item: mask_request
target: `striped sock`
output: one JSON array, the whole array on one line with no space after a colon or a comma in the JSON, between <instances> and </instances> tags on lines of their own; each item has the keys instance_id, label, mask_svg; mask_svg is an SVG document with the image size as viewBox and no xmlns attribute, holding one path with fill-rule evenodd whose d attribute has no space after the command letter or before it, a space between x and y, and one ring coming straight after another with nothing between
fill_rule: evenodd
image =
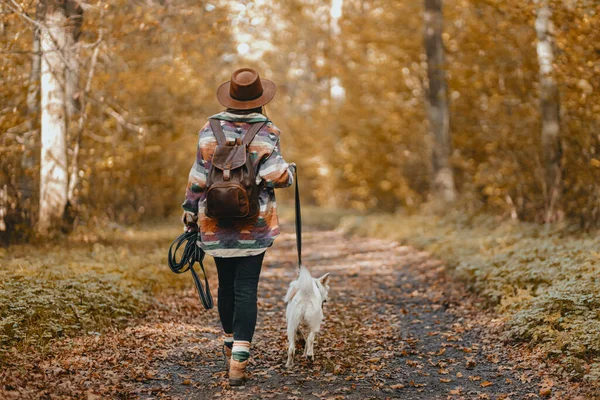
<instances>
[{"instance_id":1,"label":"striped sock","mask_svg":"<svg viewBox=\"0 0 600 400\"><path fill-rule=\"evenodd\" d=\"M223 339L225 347L226 346L231 349L234 343L233 334L229 334L225 333Z\"/></svg>"},{"instance_id":2,"label":"striped sock","mask_svg":"<svg viewBox=\"0 0 600 400\"><path fill-rule=\"evenodd\" d=\"M246 361L249 357L250 346L250 342L246 341L241 341L235 340L233 343L232 354L232 358L236 361L241 362Z\"/></svg>"}]
</instances>

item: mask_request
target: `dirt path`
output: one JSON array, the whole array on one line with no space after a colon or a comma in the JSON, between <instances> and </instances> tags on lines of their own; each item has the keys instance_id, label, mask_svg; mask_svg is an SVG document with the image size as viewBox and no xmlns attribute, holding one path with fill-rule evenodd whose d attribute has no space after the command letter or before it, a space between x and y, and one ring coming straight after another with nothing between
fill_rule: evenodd
<instances>
[{"instance_id":1,"label":"dirt path","mask_svg":"<svg viewBox=\"0 0 600 400\"><path fill-rule=\"evenodd\" d=\"M283 297L288 284L295 276L293 234L282 235L266 258L259 293L259 321L252 352L252 380L243 389L231 389L226 383L223 360L220 351L221 341L216 308L210 312L199 311L195 292L163 297L145 318L128 328L101 335L90 335L60 344L59 355L40 363L38 372L30 377L37 396L104 398L196 398L358 399L375 398L429 399L516 399L539 398L541 383L537 371L509 360L508 350L489 330L495 321L471 306L474 300L459 286L453 286L444 280L444 267L424 253L388 241L342 237L338 232L305 232L305 261L315 275L331 271L331 299L325 306L326 322L315 346L316 360L312 363L297 356L297 365L291 370L285 369L286 343ZM215 270L210 275L214 294L217 288ZM551 396L560 398L560 391L555 387Z\"/></svg>"}]
</instances>

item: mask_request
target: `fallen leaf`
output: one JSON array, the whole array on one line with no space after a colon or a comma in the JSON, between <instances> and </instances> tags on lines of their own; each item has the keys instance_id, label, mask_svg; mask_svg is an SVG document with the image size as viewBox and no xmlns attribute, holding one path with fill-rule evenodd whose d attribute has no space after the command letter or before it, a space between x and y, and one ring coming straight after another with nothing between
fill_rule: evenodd
<instances>
[{"instance_id":1,"label":"fallen leaf","mask_svg":"<svg viewBox=\"0 0 600 400\"><path fill-rule=\"evenodd\" d=\"M449 391L449 394L453 395L457 395L461 394L462 388L463 387L458 387Z\"/></svg>"}]
</instances>

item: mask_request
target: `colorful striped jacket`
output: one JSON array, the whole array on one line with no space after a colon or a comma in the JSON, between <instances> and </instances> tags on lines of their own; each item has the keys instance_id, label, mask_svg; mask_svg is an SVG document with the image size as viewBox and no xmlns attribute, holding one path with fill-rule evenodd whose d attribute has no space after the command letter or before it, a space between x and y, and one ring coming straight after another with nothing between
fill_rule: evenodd
<instances>
[{"instance_id":1,"label":"colorful striped jacket","mask_svg":"<svg viewBox=\"0 0 600 400\"><path fill-rule=\"evenodd\" d=\"M206 198L205 194L206 180L217 143L208 121L200 131L196 159L189 174L185 201L182 205L184 212L183 221L185 225L197 221L200 234L198 244L207 253L216 257L235 257L256 255L265 251L273 242L275 237L280 233L274 189L290 186L293 182L295 164L288 164L281 155L279 129L262 114L254 113L242 115L223 112L209 118L220 119L224 133L229 141L240 137L248 130L251 123L262 121L267 121L249 146L249 153L257 174L256 181L260 188L259 200L260 212L256 219L250 220L218 220L210 218L205 215Z\"/></svg>"}]
</instances>

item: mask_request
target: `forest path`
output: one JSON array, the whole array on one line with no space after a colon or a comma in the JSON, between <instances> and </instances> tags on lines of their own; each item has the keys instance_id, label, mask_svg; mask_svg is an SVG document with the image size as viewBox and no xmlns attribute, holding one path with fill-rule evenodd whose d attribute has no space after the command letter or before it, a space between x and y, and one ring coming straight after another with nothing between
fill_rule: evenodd
<instances>
[{"instance_id":1,"label":"forest path","mask_svg":"<svg viewBox=\"0 0 600 400\"><path fill-rule=\"evenodd\" d=\"M55 393L67 393L76 388L88 394L88 399L104 397L179 398L209 399L214 398L335 399L395 398L410 399L513 399L539 398L541 377L524 362L510 361L510 350L490 331L497 322L474 306L476 299L467 295L463 288L446 280L443 265L425 253L385 240L346 237L334 231L307 231L304 237L305 261L315 277L327 271L331 273L330 301L325 304L326 321L315 344L316 360L310 363L297 353L296 364L291 370L284 367L287 348L283 299L288 283L295 278L295 235L283 234L267 254L259 289L259 319L253 345L250 370L253 378L243 388L229 388L221 352L221 337L216 308L208 312L200 309L196 291L161 296L155 307L142 319L128 328L97 336L89 335L80 339L41 366L47 375L55 375ZM216 272L209 271L213 293L217 290ZM558 396L556 386L552 394Z\"/></svg>"}]
</instances>

